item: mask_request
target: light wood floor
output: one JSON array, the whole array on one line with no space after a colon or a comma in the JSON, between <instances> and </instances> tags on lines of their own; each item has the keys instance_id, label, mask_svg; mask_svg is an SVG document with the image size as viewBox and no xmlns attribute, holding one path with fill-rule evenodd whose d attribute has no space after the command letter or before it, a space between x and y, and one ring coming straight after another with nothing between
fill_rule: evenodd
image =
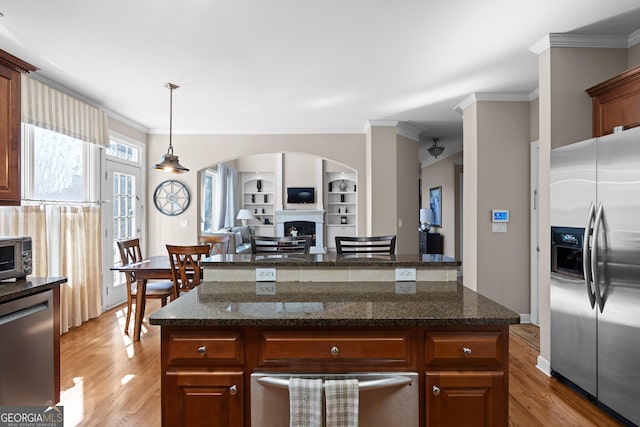
<instances>
[{"instance_id":1,"label":"light wood floor","mask_svg":"<svg viewBox=\"0 0 640 427\"><path fill-rule=\"evenodd\" d=\"M116 308L61 336L61 379L62 401L65 413L65 427L80 426L134 426L151 427L160 425L160 327L145 325L141 342L132 342L123 332L125 308ZM620 425L600 409L553 378L549 378L535 368L538 351L514 334L510 334L510 389L509 410L511 426L615 426ZM147 306L147 312L151 313L159 307L159 302L151 300Z\"/></svg>"}]
</instances>

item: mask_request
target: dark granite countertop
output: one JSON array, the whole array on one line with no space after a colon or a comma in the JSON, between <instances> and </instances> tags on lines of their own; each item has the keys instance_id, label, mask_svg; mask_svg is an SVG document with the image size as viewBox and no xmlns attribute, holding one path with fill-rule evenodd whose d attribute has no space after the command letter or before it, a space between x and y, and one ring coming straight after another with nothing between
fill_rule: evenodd
<instances>
[{"instance_id":1,"label":"dark granite countertop","mask_svg":"<svg viewBox=\"0 0 640 427\"><path fill-rule=\"evenodd\" d=\"M205 282L200 286L152 314L149 318L151 324L166 326L291 326L323 327L328 326L399 326L422 325L503 325L520 323L518 314L475 292L455 282L247 282L219 283Z\"/></svg>"},{"instance_id":2,"label":"dark granite countertop","mask_svg":"<svg viewBox=\"0 0 640 427\"><path fill-rule=\"evenodd\" d=\"M66 282L68 278L62 277L28 277L27 280L9 281L0 281L0 303L20 298L45 291Z\"/></svg>"},{"instance_id":3,"label":"dark granite countertop","mask_svg":"<svg viewBox=\"0 0 640 427\"><path fill-rule=\"evenodd\" d=\"M247 254L217 255L203 259L200 264L204 267L232 266L237 267L268 267L275 266L298 267L308 266L321 267L347 267L352 266L365 267L435 267L440 266L455 267L461 265L461 262L453 258L441 255L426 254L398 255L375 254L369 255L338 255L334 253L327 254L312 254L308 255L294 254L254 255Z\"/></svg>"}]
</instances>

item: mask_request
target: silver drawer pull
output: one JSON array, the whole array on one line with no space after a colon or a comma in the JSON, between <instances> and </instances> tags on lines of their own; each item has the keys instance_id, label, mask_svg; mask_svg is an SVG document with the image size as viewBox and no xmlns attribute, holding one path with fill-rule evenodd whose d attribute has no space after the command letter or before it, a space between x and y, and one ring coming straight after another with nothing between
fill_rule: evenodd
<instances>
[{"instance_id":1,"label":"silver drawer pull","mask_svg":"<svg viewBox=\"0 0 640 427\"><path fill-rule=\"evenodd\" d=\"M232 385L229 389L230 394L232 395L236 395L238 391L236 385Z\"/></svg>"},{"instance_id":2,"label":"silver drawer pull","mask_svg":"<svg viewBox=\"0 0 640 427\"><path fill-rule=\"evenodd\" d=\"M463 348L463 352L465 356L471 356L472 354L472 350L469 348L465 348L467 347Z\"/></svg>"},{"instance_id":3,"label":"silver drawer pull","mask_svg":"<svg viewBox=\"0 0 640 427\"><path fill-rule=\"evenodd\" d=\"M197 351L200 355L204 355L206 352L206 346L200 346Z\"/></svg>"},{"instance_id":4,"label":"silver drawer pull","mask_svg":"<svg viewBox=\"0 0 640 427\"><path fill-rule=\"evenodd\" d=\"M440 395L441 391L439 387L435 386L434 385L432 389L433 395L437 396Z\"/></svg>"},{"instance_id":5,"label":"silver drawer pull","mask_svg":"<svg viewBox=\"0 0 640 427\"><path fill-rule=\"evenodd\" d=\"M340 352L339 348L337 346L333 346L330 351L332 356L338 356Z\"/></svg>"}]
</instances>

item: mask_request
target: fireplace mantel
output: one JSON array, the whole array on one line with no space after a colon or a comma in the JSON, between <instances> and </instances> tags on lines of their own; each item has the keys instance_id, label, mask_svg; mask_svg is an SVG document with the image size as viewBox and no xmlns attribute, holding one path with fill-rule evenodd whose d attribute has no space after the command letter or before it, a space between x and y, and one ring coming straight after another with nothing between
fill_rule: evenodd
<instances>
[{"instance_id":1,"label":"fireplace mantel","mask_svg":"<svg viewBox=\"0 0 640 427\"><path fill-rule=\"evenodd\" d=\"M316 226L316 234L315 245L311 247L311 253L326 253L326 249L324 243L324 210L275 210L276 232L276 236L284 236L284 223L292 221L305 221L314 222Z\"/></svg>"}]
</instances>

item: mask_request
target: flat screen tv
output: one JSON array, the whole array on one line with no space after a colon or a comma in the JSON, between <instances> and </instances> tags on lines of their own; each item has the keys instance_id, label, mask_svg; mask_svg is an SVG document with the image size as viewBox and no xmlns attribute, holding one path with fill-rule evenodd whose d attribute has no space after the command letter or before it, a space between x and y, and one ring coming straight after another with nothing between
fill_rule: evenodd
<instances>
[{"instance_id":1,"label":"flat screen tv","mask_svg":"<svg viewBox=\"0 0 640 427\"><path fill-rule=\"evenodd\" d=\"M287 203L292 204L296 204L315 203L315 189L312 187L287 187Z\"/></svg>"}]
</instances>

